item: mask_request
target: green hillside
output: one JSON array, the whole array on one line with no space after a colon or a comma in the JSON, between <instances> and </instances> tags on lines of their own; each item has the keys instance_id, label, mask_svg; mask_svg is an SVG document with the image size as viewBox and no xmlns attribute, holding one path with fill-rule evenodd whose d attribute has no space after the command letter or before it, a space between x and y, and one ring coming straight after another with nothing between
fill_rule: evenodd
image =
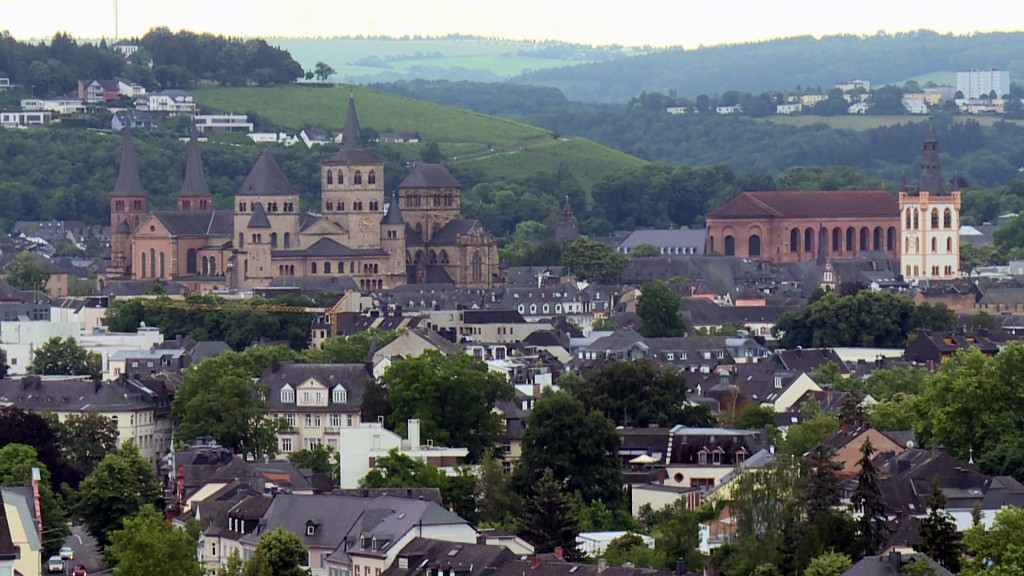
<instances>
[{"instance_id":1,"label":"green hillside","mask_svg":"<svg viewBox=\"0 0 1024 576\"><path fill-rule=\"evenodd\" d=\"M380 93L357 86L327 87L287 86L260 88L206 88L195 91L194 95L201 108L219 111L255 113L261 119L289 131L296 131L308 126L322 126L336 132L342 129L349 95L355 95L361 126L380 132L408 132L419 133L421 139L443 143L480 143L510 147L525 140L545 137L549 131L509 120L492 117L472 112Z\"/></svg>"}]
</instances>

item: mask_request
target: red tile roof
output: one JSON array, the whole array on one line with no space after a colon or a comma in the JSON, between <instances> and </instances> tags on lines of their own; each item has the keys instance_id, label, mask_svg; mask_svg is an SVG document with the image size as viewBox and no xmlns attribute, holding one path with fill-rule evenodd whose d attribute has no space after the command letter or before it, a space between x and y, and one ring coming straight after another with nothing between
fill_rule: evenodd
<instances>
[{"instance_id":1,"label":"red tile roof","mask_svg":"<svg viewBox=\"0 0 1024 576\"><path fill-rule=\"evenodd\" d=\"M708 214L707 219L786 218L879 218L890 217L897 220L899 214L898 199L885 190L863 190L861 191L792 191L746 192Z\"/></svg>"}]
</instances>

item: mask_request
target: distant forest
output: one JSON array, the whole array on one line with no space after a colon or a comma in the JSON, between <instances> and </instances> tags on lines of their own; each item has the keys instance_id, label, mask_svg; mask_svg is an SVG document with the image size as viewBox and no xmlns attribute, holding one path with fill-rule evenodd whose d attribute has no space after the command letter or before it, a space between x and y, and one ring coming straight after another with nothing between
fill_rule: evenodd
<instances>
[{"instance_id":1,"label":"distant forest","mask_svg":"<svg viewBox=\"0 0 1024 576\"><path fill-rule=\"evenodd\" d=\"M817 39L807 36L751 43L726 45L687 50L680 48L613 61L534 71L515 77L512 82L559 88L570 100L625 102L643 92L656 92L694 98L701 94L710 95L731 90L758 93L766 91L820 89L824 93L838 82L855 79L868 79L875 85L898 82L924 74L981 68L1009 69L1012 78L1024 79L1024 33L984 33L962 36L922 31L892 34L880 33L866 37L847 35L828 36Z\"/></svg>"},{"instance_id":2,"label":"distant forest","mask_svg":"<svg viewBox=\"0 0 1024 576\"><path fill-rule=\"evenodd\" d=\"M108 80L125 76L149 89L190 87L201 80L229 85L289 83L304 75L302 68L287 52L270 46L262 39L245 40L185 31L173 32L166 28L154 28L137 41L141 49L127 58L103 41L97 44L80 43L67 34L58 33L47 43L32 44L16 40L6 31L0 33L0 76L25 87L25 91L39 97L67 94L76 89L78 79Z\"/></svg>"}]
</instances>

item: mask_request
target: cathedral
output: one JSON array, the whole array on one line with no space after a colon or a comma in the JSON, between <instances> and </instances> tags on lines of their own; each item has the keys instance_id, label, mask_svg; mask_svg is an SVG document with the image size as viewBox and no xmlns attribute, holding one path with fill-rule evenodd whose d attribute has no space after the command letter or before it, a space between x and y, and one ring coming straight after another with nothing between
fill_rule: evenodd
<instances>
[{"instance_id":1,"label":"cathedral","mask_svg":"<svg viewBox=\"0 0 1024 576\"><path fill-rule=\"evenodd\" d=\"M384 195L384 164L363 147L354 99L349 100L340 150L320 165L321 203L319 214L301 211L299 194L266 148L234 195L233 210L213 210L213 197L204 179L196 132L189 141L184 181L178 194L176 211L149 211L147 195L139 178L131 132L125 131L119 175L111 195L111 269L108 278L181 282L193 290L238 289L294 284L294 279L348 277L362 290L390 289L405 284L446 284L469 288L491 288L501 283L498 249L493 238L478 221L461 218L461 185L443 166L432 164L415 165L389 200Z\"/></svg>"}]
</instances>

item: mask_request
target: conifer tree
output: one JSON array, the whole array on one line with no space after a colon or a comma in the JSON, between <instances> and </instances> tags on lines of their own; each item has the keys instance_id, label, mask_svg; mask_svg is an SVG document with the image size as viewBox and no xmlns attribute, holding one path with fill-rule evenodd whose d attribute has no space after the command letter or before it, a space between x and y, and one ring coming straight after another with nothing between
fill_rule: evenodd
<instances>
[{"instance_id":1,"label":"conifer tree","mask_svg":"<svg viewBox=\"0 0 1024 576\"><path fill-rule=\"evenodd\" d=\"M561 483L555 478L552 469L545 469L543 475L536 485L534 492L526 504L519 528L519 535L535 546L537 553L551 552L561 546L566 559L575 560L581 556L577 548L576 538L580 531L579 523L574 514L568 497L563 493Z\"/></svg>"},{"instance_id":2,"label":"conifer tree","mask_svg":"<svg viewBox=\"0 0 1024 576\"><path fill-rule=\"evenodd\" d=\"M953 519L945 509L946 499L939 486L937 477L932 482L929 496L927 500L930 509L928 515L919 521L918 532L923 541L921 545L915 546L915 550L926 554L949 571L955 573L959 573L961 565L961 546Z\"/></svg>"},{"instance_id":3,"label":"conifer tree","mask_svg":"<svg viewBox=\"0 0 1024 576\"><path fill-rule=\"evenodd\" d=\"M838 477L841 466L833 460L834 450L822 445L818 445L807 455L807 463L809 467L804 483L804 491L806 515L808 520L813 523L817 517L832 510L840 501L840 483Z\"/></svg>"},{"instance_id":4,"label":"conifer tree","mask_svg":"<svg viewBox=\"0 0 1024 576\"><path fill-rule=\"evenodd\" d=\"M869 555L876 554L885 541L889 531L886 521L886 509L880 488L878 472L871 459L874 449L868 438L861 447L862 456L858 463L860 467L857 477L857 486L852 495L851 500L853 510L861 514L857 522L864 554Z\"/></svg>"}]
</instances>

